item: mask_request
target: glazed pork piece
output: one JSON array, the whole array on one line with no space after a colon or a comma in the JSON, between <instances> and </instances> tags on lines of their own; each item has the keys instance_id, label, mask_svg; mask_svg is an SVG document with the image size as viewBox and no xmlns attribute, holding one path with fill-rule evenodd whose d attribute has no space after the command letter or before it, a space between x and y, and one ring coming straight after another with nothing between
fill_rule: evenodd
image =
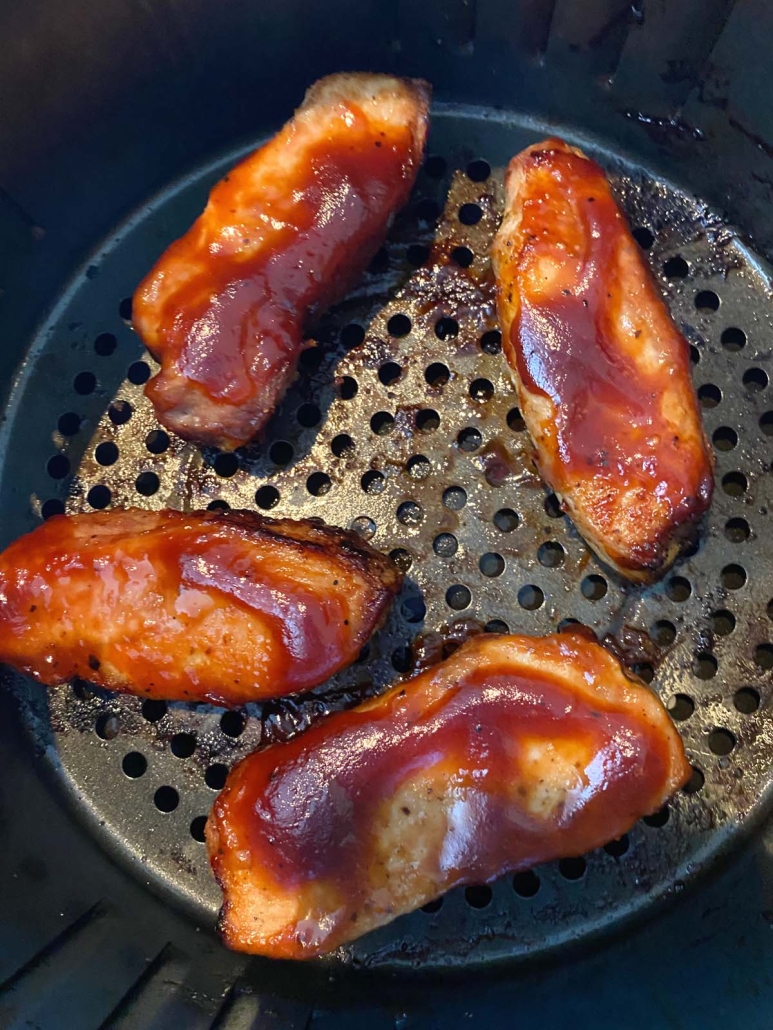
<instances>
[{"instance_id":1,"label":"glazed pork piece","mask_svg":"<svg viewBox=\"0 0 773 1030\"><path fill-rule=\"evenodd\" d=\"M232 770L206 825L210 862L225 894L220 924L225 943L240 951L284 958L306 958L324 953L422 905L458 884L476 884L562 856L577 856L625 833L641 817L659 809L690 775L681 740L660 701L639 681L633 681L611 654L578 634L538 637L483 635L466 642L451 658L355 709L332 715L297 738L249 755Z\"/></svg>"},{"instance_id":2,"label":"glazed pork piece","mask_svg":"<svg viewBox=\"0 0 773 1030\"><path fill-rule=\"evenodd\" d=\"M295 375L305 332L314 318L347 293L377 250L396 211L405 204L423 159L430 89L425 82L370 74L339 74L322 79L309 89L300 109L276 136L233 169L212 191L204 212L184 236L171 245L135 292L132 324L161 364L161 371L145 387L161 422L183 438L229 450L247 442L263 427Z\"/></svg>"},{"instance_id":3,"label":"glazed pork piece","mask_svg":"<svg viewBox=\"0 0 773 1030\"><path fill-rule=\"evenodd\" d=\"M79 676L108 689L161 699L207 702L229 706L310 689L352 662L383 619L402 578L390 559L375 551L354 534L313 521L272 520L250 512L154 512L132 509L53 517L0 553L0 660L52 686Z\"/></svg>"},{"instance_id":4,"label":"glazed pork piece","mask_svg":"<svg viewBox=\"0 0 773 1030\"><path fill-rule=\"evenodd\" d=\"M597 554L628 579L648 581L663 575L709 505L713 488L712 463L691 380L688 344L675 325L600 167L578 150L555 138L528 148L512 160L506 175L506 213L492 248L504 350L514 375L521 411L534 444L540 472Z\"/></svg>"}]
</instances>

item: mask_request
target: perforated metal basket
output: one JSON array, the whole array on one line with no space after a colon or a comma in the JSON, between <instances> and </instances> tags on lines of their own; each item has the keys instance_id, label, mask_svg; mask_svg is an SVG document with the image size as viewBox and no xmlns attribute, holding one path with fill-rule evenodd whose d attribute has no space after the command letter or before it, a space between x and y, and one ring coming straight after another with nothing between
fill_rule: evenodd
<instances>
[{"instance_id":1,"label":"perforated metal basket","mask_svg":"<svg viewBox=\"0 0 773 1030\"><path fill-rule=\"evenodd\" d=\"M16 110L37 115L51 152L13 116L7 119L5 223L9 248L3 311L9 365L28 355L7 396L0 489L3 543L54 513L120 506L244 507L350 526L402 563L407 582L388 621L354 666L307 697L234 711L110 696L80 681L53 693L5 673L9 776L0 799L9 853L0 880L0 973L10 976L0 997L0 1025L60 1026L283 1025L467 1025L467 1012L492 1025L512 1026L510 992L544 1024L594 1026L593 1013L632 992L624 970L652 979L624 1020L626 1027L668 1025L671 998L688 1026L713 1027L735 981L727 935L762 968L768 954L766 818L772 777L773 549L771 542L771 287L767 262L773 231L766 207L772 165L759 93L748 85L764 23L751 3L638 7L545 2L357 9L282 11L233 6L214 17L186 4L169 10L153 5L109 26L119 56L166 44L176 63L172 71L145 57L103 65L107 30L96 7L64 30L87 57L66 90L61 21L50 80L29 95L29 54L48 39L40 23L19 35L3 78ZM668 808L600 851L452 894L317 963L288 967L225 953L211 933L219 899L202 844L205 817L232 761L441 657L472 632L514 630L544 634L573 620L589 626L664 698L683 735L695 776ZM499 342L487 248L501 212L503 165L522 145L555 131L585 148L605 166L691 348L697 392L717 460L717 491L701 542L659 585L646 589L623 583L593 556L537 477ZM386 67L434 80L437 96L427 162L412 199L353 295L321 321L298 377L262 441L233 455L203 452L164 433L141 391L154 366L131 329L130 293L156 255L192 222L216 178L286 117L308 80L339 67ZM714 884L690 883L752 835L756 848ZM718 963L710 1001L684 1009L693 975ZM745 1025L765 1026L765 986L744 1014ZM620 942L607 955L619 986L604 979L602 934ZM677 944L685 982L669 981ZM32 322L46 297L54 306L33 331ZM661 902L684 891L687 897L670 911ZM333 39L323 56L314 35Z\"/></svg>"}]
</instances>

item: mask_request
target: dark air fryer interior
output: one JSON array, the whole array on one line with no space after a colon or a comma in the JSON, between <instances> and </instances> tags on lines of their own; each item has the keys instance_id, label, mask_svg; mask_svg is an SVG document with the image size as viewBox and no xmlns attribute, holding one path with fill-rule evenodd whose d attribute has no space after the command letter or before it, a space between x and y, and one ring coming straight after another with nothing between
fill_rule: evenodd
<instances>
[{"instance_id":1,"label":"dark air fryer interior","mask_svg":"<svg viewBox=\"0 0 773 1030\"><path fill-rule=\"evenodd\" d=\"M773 902L769 828L773 566L770 551L771 351L770 284L773 110L767 68L773 18L762 2L645 3L555 0L353 4L34 2L2 6L0 234L0 374L7 392L0 485L3 545L50 513L119 505L240 506L352 525L405 565L408 582L387 624L357 664L310 698L235 713L111 697L80 682L52 693L4 673L0 799L0 1025L17 1027L319 1027L594 1026L611 1017L628 1027L767 1027L773 991L768 973ZM280 737L408 672L412 639L425 656L440 657L449 640L477 630L547 632L570 619L589 625L662 694L681 730L696 775L667 809L592 855L459 892L363 939L331 959L299 966L226 953L212 931L218 899L201 843L203 821L227 765L254 747ZM551 132L563 134L604 162L691 346L698 394L717 458L717 494L703 540L660 585L645 592L625 587L592 556L532 472L528 444L499 349L486 249L502 209L501 167L519 147ZM427 160L411 202L355 293L316 327L318 341L262 443L233 457L198 451L161 433L141 389L153 365L131 330L129 295L152 259L192 221L217 175L287 118L311 80L331 71L357 68L423 76L434 84L436 103Z\"/></svg>"}]
</instances>

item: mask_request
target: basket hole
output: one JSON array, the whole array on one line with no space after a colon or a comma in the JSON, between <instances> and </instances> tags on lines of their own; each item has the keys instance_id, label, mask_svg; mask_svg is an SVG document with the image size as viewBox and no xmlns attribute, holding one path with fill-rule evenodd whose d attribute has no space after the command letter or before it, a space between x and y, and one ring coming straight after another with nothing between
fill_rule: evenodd
<instances>
[{"instance_id":1,"label":"basket hole","mask_svg":"<svg viewBox=\"0 0 773 1030\"><path fill-rule=\"evenodd\" d=\"M743 374L743 385L751 392L760 392L768 386L769 378L766 372L760 368L750 368Z\"/></svg>"},{"instance_id":2,"label":"basket hole","mask_svg":"<svg viewBox=\"0 0 773 1030\"><path fill-rule=\"evenodd\" d=\"M418 220L428 223L432 223L437 220L441 212L440 204L428 198L424 198L415 205L414 211Z\"/></svg>"},{"instance_id":3,"label":"basket hole","mask_svg":"<svg viewBox=\"0 0 773 1030\"><path fill-rule=\"evenodd\" d=\"M207 786L211 789L221 791L225 785L228 773L228 766L222 763L215 763L207 767L204 778Z\"/></svg>"},{"instance_id":4,"label":"basket hole","mask_svg":"<svg viewBox=\"0 0 773 1030\"><path fill-rule=\"evenodd\" d=\"M372 539L376 532L377 528L376 522L368 516L360 516L353 519L351 523L351 529L361 537L366 540Z\"/></svg>"},{"instance_id":5,"label":"basket hole","mask_svg":"<svg viewBox=\"0 0 773 1030\"><path fill-rule=\"evenodd\" d=\"M486 181L489 177L491 173L491 168L488 162L483 159L475 159L468 163L466 170L466 174L470 180L477 183Z\"/></svg>"},{"instance_id":6,"label":"basket hole","mask_svg":"<svg viewBox=\"0 0 773 1030\"><path fill-rule=\"evenodd\" d=\"M760 696L758 692L752 688L745 687L738 690L734 696L734 705L737 710L743 714L752 714L758 710L760 706Z\"/></svg>"},{"instance_id":7,"label":"basket hole","mask_svg":"<svg viewBox=\"0 0 773 1030\"><path fill-rule=\"evenodd\" d=\"M691 365L695 366L699 363L700 359L700 352L698 348L693 344L689 344L690 361Z\"/></svg>"},{"instance_id":8,"label":"basket hole","mask_svg":"<svg viewBox=\"0 0 773 1030\"><path fill-rule=\"evenodd\" d=\"M709 383L703 385L698 389L697 393L701 406L705 409L712 409L721 403L722 395L721 390L715 384Z\"/></svg>"},{"instance_id":9,"label":"basket hole","mask_svg":"<svg viewBox=\"0 0 773 1030\"><path fill-rule=\"evenodd\" d=\"M63 454L56 454L51 457L47 464L47 471L49 476L56 480L62 479L67 476L70 470L70 460Z\"/></svg>"},{"instance_id":10,"label":"basket hole","mask_svg":"<svg viewBox=\"0 0 773 1030\"><path fill-rule=\"evenodd\" d=\"M567 880L573 881L581 879L585 874L587 866L585 859L582 857L570 857L559 860L558 867L560 875Z\"/></svg>"},{"instance_id":11,"label":"basket hole","mask_svg":"<svg viewBox=\"0 0 773 1030\"><path fill-rule=\"evenodd\" d=\"M435 327L435 334L442 342L457 337L459 330L459 325L456 320L448 316L444 316L437 321Z\"/></svg>"},{"instance_id":12,"label":"basket hole","mask_svg":"<svg viewBox=\"0 0 773 1030\"><path fill-rule=\"evenodd\" d=\"M374 434L381 436L385 436L390 434L394 427L394 418L390 413L383 411L379 411L374 414L370 421L371 429Z\"/></svg>"},{"instance_id":13,"label":"basket hole","mask_svg":"<svg viewBox=\"0 0 773 1030\"><path fill-rule=\"evenodd\" d=\"M500 619L492 619L487 622L484 628L485 632L499 634L508 634L510 631L508 624L504 621Z\"/></svg>"},{"instance_id":14,"label":"basket hole","mask_svg":"<svg viewBox=\"0 0 773 1030\"><path fill-rule=\"evenodd\" d=\"M207 511L226 511L230 510L230 506L228 502L222 499L218 498L209 503L207 506Z\"/></svg>"},{"instance_id":15,"label":"basket hole","mask_svg":"<svg viewBox=\"0 0 773 1030\"><path fill-rule=\"evenodd\" d=\"M424 172L431 178L442 179L446 171L446 160L441 156L433 155L426 158L423 168Z\"/></svg>"},{"instance_id":16,"label":"basket hole","mask_svg":"<svg viewBox=\"0 0 773 1030\"><path fill-rule=\"evenodd\" d=\"M726 636L731 634L734 630L736 626L736 619L732 612L726 609L722 609L712 612L710 618L710 623L712 631L716 636Z\"/></svg>"},{"instance_id":17,"label":"basket hole","mask_svg":"<svg viewBox=\"0 0 773 1030\"><path fill-rule=\"evenodd\" d=\"M454 584L447 589L445 597L447 605L454 610L460 611L466 609L471 604L472 596L470 590L462 584Z\"/></svg>"},{"instance_id":18,"label":"basket hole","mask_svg":"<svg viewBox=\"0 0 773 1030\"><path fill-rule=\"evenodd\" d=\"M77 414L72 412L62 413L57 422L59 432L64 436L73 436L77 434L81 425L81 417Z\"/></svg>"},{"instance_id":19,"label":"basket hole","mask_svg":"<svg viewBox=\"0 0 773 1030\"><path fill-rule=\"evenodd\" d=\"M118 307L119 317L126 322L131 322L132 316L132 297L127 297L122 299Z\"/></svg>"},{"instance_id":20,"label":"basket hole","mask_svg":"<svg viewBox=\"0 0 773 1030\"><path fill-rule=\"evenodd\" d=\"M419 503L413 500L409 500L400 504L397 510L397 518L400 523L407 526L417 526L424 520L424 513L423 509Z\"/></svg>"},{"instance_id":21,"label":"basket hole","mask_svg":"<svg viewBox=\"0 0 773 1030\"><path fill-rule=\"evenodd\" d=\"M353 439L347 434L339 434L332 440L330 445L332 453L339 458L351 459L355 453L355 445Z\"/></svg>"},{"instance_id":22,"label":"basket hole","mask_svg":"<svg viewBox=\"0 0 773 1030\"><path fill-rule=\"evenodd\" d=\"M718 664L716 659L710 652L700 652L694 656L693 669L693 674L698 678L702 680L708 680L714 678L718 670Z\"/></svg>"},{"instance_id":23,"label":"basket hole","mask_svg":"<svg viewBox=\"0 0 773 1030\"><path fill-rule=\"evenodd\" d=\"M127 777L134 779L140 778L146 772L148 763L146 758L142 753L135 751L126 754L122 761L122 770Z\"/></svg>"},{"instance_id":24,"label":"basket hole","mask_svg":"<svg viewBox=\"0 0 773 1030\"><path fill-rule=\"evenodd\" d=\"M627 834L623 834L620 838L611 841L604 845L603 849L606 853L615 858L620 858L628 852L630 847L630 842Z\"/></svg>"},{"instance_id":25,"label":"basket hole","mask_svg":"<svg viewBox=\"0 0 773 1030\"><path fill-rule=\"evenodd\" d=\"M425 456L420 454L411 456L406 464L406 471L411 478L418 480L426 479L431 473L432 469L429 459Z\"/></svg>"},{"instance_id":26,"label":"basket hole","mask_svg":"<svg viewBox=\"0 0 773 1030\"><path fill-rule=\"evenodd\" d=\"M773 667L773 644L769 643L764 643L756 646L754 659L757 667L760 671L770 671Z\"/></svg>"},{"instance_id":27,"label":"basket hole","mask_svg":"<svg viewBox=\"0 0 773 1030\"><path fill-rule=\"evenodd\" d=\"M64 514L65 510L64 504L61 500L54 498L44 502L41 507L41 515L44 520L47 520L55 515Z\"/></svg>"},{"instance_id":28,"label":"basket hole","mask_svg":"<svg viewBox=\"0 0 773 1030\"><path fill-rule=\"evenodd\" d=\"M667 706L672 718L676 721L685 721L694 713L695 707L693 699L687 695L682 693L677 693L668 701Z\"/></svg>"},{"instance_id":29,"label":"basket hole","mask_svg":"<svg viewBox=\"0 0 773 1030\"><path fill-rule=\"evenodd\" d=\"M477 224L482 218L483 212L480 206L475 203L465 203L459 209L459 221L463 224L469 226Z\"/></svg>"},{"instance_id":30,"label":"basket hole","mask_svg":"<svg viewBox=\"0 0 773 1030\"><path fill-rule=\"evenodd\" d=\"M488 401L494 396L494 387L490 380L484 378L480 378L473 381L470 386L469 392L470 396L474 401L483 403Z\"/></svg>"},{"instance_id":31,"label":"basket hole","mask_svg":"<svg viewBox=\"0 0 773 1030\"><path fill-rule=\"evenodd\" d=\"M179 794L173 787L164 785L158 788L154 795L154 803L157 809L163 813L170 813L178 807L179 801Z\"/></svg>"},{"instance_id":32,"label":"basket hole","mask_svg":"<svg viewBox=\"0 0 773 1030\"><path fill-rule=\"evenodd\" d=\"M541 565L550 568L555 568L561 566L565 560L565 551L562 545L556 541L546 541L538 548L537 557Z\"/></svg>"},{"instance_id":33,"label":"basket hole","mask_svg":"<svg viewBox=\"0 0 773 1030\"><path fill-rule=\"evenodd\" d=\"M444 900L442 896L432 900L423 905L421 910L428 914L433 914L437 912L442 908Z\"/></svg>"},{"instance_id":34,"label":"basket hole","mask_svg":"<svg viewBox=\"0 0 773 1030\"><path fill-rule=\"evenodd\" d=\"M380 275L388 271L389 267L389 254L386 247L382 246L378 250L369 263L367 270L370 275Z\"/></svg>"},{"instance_id":35,"label":"basket hole","mask_svg":"<svg viewBox=\"0 0 773 1030\"><path fill-rule=\"evenodd\" d=\"M442 496L442 503L448 510L458 511L463 509L467 502L467 495L465 490L459 486L450 486L444 492Z\"/></svg>"},{"instance_id":36,"label":"basket hole","mask_svg":"<svg viewBox=\"0 0 773 1030\"><path fill-rule=\"evenodd\" d=\"M560 503L555 494L551 493L545 498L544 505L544 509L549 518L561 518L563 514Z\"/></svg>"},{"instance_id":37,"label":"basket hole","mask_svg":"<svg viewBox=\"0 0 773 1030\"><path fill-rule=\"evenodd\" d=\"M708 290L702 290L696 294L694 301L695 309L701 312L713 312L718 310L720 305L720 298L714 291Z\"/></svg>"},{"instance_id":38,"label":"basket hole","mask_svg":"<svg viewBox=\"0 0 773 1030\"><path fill-rule=\"evenodd\" d=\"M735 590L740 589L745 585L747 577L746 570L740 565L733 563L725 566L721 572L721 581L723 586L728 589Z\"/></svg>"},{"instance_id":39,"label":"basket hole","mask_svg":"<svg viewBox=\"0 0 773 1030\"><path fill-rule=\"evenodd\" d=\"M105 441L97 445L94 454L96 461L101 465L106 467L115 464L119 457L119 450L116 444L111 441Z\"/></svg>"},{"instance_id":40,"label":"basket hole","mask_svg":"<svg viewBox=\"0 0 773 1030\"><path fill-rule=\"evenodd\" d=\"M313 375L318 372L324 360L325 355L321 348L317 346L310 346L301 352L299 359L299 366L307 375Z\"/></svg>"},{"instance_id":41,"label":"basket hole","mask_svg":"<svg viewBox=\"0 0 773 1030\"><path fill-rule=\"evenodd\" d=\"M129 421L133 412L133 408L129 402L125 400L116 400L110 404L108 411L108 415L113 424L118 425L122 425Z\"/></svg>"},{"instance_id":42,"label":"basket hole","mask_svg":"<svg viewBox=\"0 0 773 1030\"><path fill-rule=\"evenodd\" d=\"M285 467L290 464L294 456L294 449L290 443L286 441L276 441L271 446L269 450L269 457L272 463L279 467Z\"/></svg>"},{"instance_id":43,"label":"basket hole","mask_svg":"<svg viewBox=\"0 0 773 1030\"><path fill-rule=\"evenodd\" d=\"M642 821L647 825L654 828L661 828L666 825L670 817L670 811L667 805L666 805L656 812L646 816L644 816Z\"/></svg>"},{"instance_id":44,"label":"basket hole","mask_svg":"<svg viewBox=\"0 0 773 1030\"><path fill-rule=\"evenodd\" d=\"M702 771L697 767L693 765L690 778L682 789L685 794L691 795L699 792L702 788L705 782L705 777Z\"/></svg>"},{"instance_id":45,"label":"basket hole","mask_svg":"<svg viewBox=\"0 0 773 1030\"><path fill-rule=\"evenodd\" d=\"M421 597L412 596L404 599L401 606L401 610L403 617L408 623L413 624L421 623L424 619L426 614L426 607L424 602Z\"/></svg>"},{"instance_id":46,"label":"basket hole","mask_svg":"<svg viewBox=\"0 0 773 1030\"><path fill-rule=\"evenodd\" d=\"M421 409L416 416L416 426L419 431L429 432L438 428L440 424L440 416L434 409Z\"/></svg>"},{"instance_id":47,"label":"basket hole","mask_svg":"<svg viewBox=\"0 0 773 1030\"><path fill-rule=\"evenodd\" d=\"M679 279L683 279L687 277L689 273L689 267L686 261L679 254L667 260L663 266L663 273L666 278Z\"/></svg>"},{"instance_id":48,"label":"basket hole","mask_svg":"<svg viewBox=\"0 0 773 1030\"><path fill-rule=\"evenodd\" d=\"M456 265L464 269L470 267L474 260L474 255L471 249L465 246L457 246L451 252L451 259Z\"/></svg>"},{"instance_id":49,"label":"basket hole","mask_svg":"<svg viewBox=\"0 0 773 1030\"><path fill-rule=\"evenodd\" d=\"M148 451L154 454L160 454L165 452L168 448L170 444L170 438L165 431L158 429L150 432L146 435L145 445Z\"/></svg>"},{"instance_id":50,"label":"basket hole","mask_svg":"<svg viewBox=\"0 0 773 1030\"><path fill-rule=\"evenodd\" d=\"M644 683L649 684L654 680L655 673L654 666L648 662L637 662L632 665L631 668L632 673L639 677Z\"/></svg>"},{"instance_id":51,"label":"basket hole","mask_svg":"<svg viewBox=\"0 0 773 1030\"><path fill-rule=\"evenodd\" d=\"M643 250L649 250L654 243L655 238L651 230L645 227L637 227L632 230L632 235L636 241Z\"/></svg>"},{"instance_id":52,"label":"basket hole","mask_svg":"<svg viewBox=\"0 0 773 1030\"><path fill-rule=\"evenodd\" d=\"M734 327L728 327L721 333L721 343L724 349L730 352L737 352L741 350L745 347L747 340L746 334L740 328Z\"/></svg>"},{"instance_id":53,"label":"basket hole","mask_svg":"<svg viewBox=\"0 0 773 1030\"><path fill-rule=\"evenodd\" d=\"M428 366L425 372L425 379L428 384L433 387L441 387L447 384L450 378L450 371L446 365L442 363L436 362Z\"/></svg>"},{"instance_id":54,"label":"basket hole","mask_svg":"<svg viewBox=\"0 0 773 1030\"><path fill-rule=\"evenodd\" d=\"M759 425L764 435L768 436L773 435L773 411L767 411L759 418Z\"/></svg>"},{"instance_id":55,"label":"basket hole","mask_svg":"<svg viewBox=\"0 0 773 1030\"><path fill-rule=\"evenodd\" d=\"M258 507L263 510L270 510L279 504L280 496L279 491L273 485L264 485L257 489L255 496L255 502Z\"/></svg>"},{"instance_id":56,"label":"basket hole","mask_svg":"<svg viewBox=\"0 0 773 1030\"><path fill-rule=\"evenodd\" d=\"M389 556L397 568L403 573L406 574L413 564L413 556L406 548L395 548L389 552Z\"/></svg>"},{"instance_id":57,"label":"basket hole","mask_svg":"<svg viewBox=\"0 0 773 1030\"><path fill-rule=\"evenodd\" d=\"M678 603L686 601L690 596L692 592L692 586L686 578L678 576L673 576L666 584L665 591L668 598L673 601Z\"/></svg>"},{"instance_id":58,"label":"basket hole","mask_svg":"<svg viewBox=\"0 0 773 1030\"><path fill-rule=\"evenodd\" d=\"M223 478L231 478L238 470L239 464L237 456L232 453L221 453L214 458L213 466L216 474Z\"/></svg>"},{"instance_id":59,"label":"basket hole","mask_svg":"<svg viewBox=\"0 0 773 1030\"><path fill-rule=\"evenodd\" d=\"M410 318L403 313L398 313L390 317L387 323L387 330L390 336L397 338L401 338L406 336L410 333L412 325Z\"/></svg>"},{"instance_id":60,"label":"basket hole","mask_svg":"<svg viewBox=\"0 0 773 1030\"><path fill-rule=\"evenodd\" d=\"M84 396L93 393L96 388L97 382L96 377L91 371L84 371L77 374L73 381L73 387L76 393Z\"/></svg>"},{"instance_id":61,"label":"basket hole","mask_svg":"<svg viewBox=\"0 0 773 1030\"><path fill-rule=\"evenodd\" d=\"M525 422L518 407L510 409L507 415L507 424L511 431L516 432L520 432L524 431L526 427Z\"/></svg>"},{"instance_id":62,"label":"basket hole","mask_svg":"<svg viewBox=\"0 0 773 1030\"><path fill-rule=\"evenodd\" d=\"M538 892L540 888L540 881L536 874L531 870L527 870L514 875L512 882L513 889L518 896L524 898L530 898L535 896Z\"/></svg>"},{"instance_id":63,"label":"basket hole","mask_svg":"<svg viewBox=\"0 0 773 1030\"><path fill-rule=\"evenodd\" d=\"M744 495L748 487L748 482L745 475L738 471L733 471L725 474L722 479L722 486L723 490L727 495L735 497Z\"/></svg>"},{"instance_id":64,"label":"basket hole","mask_svg":"<svg viewBox=\"0 0 773 1030\"><path fill-rule=\"evenodd\" d=\"M518 602L520 606L526 610L533 611L539 609L544 602L544 594L539 586L531 584L526 584L519 589L518 596Z\"/></svg>"},{"instance_id":65,"label":"basket hole","mask_svg":"<svg viewBox=\"0 0 773 1030\"><path fill-rule=\"evenodd\" d=\"M112 740L120 733L120 722L117 716L111 713L102 713L97 718L95 724L95 730L98 736L104 740Z\"/></svg>"},{"instance_id":66,"label":"basket hole","mask_svg":"<svg viewBox=\"0 0 773 1030\"><path fill-rule=\"evenodd\" d=\"M491 902L493 897L492 889L486 885L474 885L468 886L465 890L465 901L469 907L480 909L486 908Z\"/></svg>"},{"instance_id":67,"label":"basket hole","mask_svg":"<svg viewBox=\"0 0 773 1030\"><path fill-rule=\"evenodd\" d=\"M608 584L604 577L597 574L593 574L584 578L581 583L581 593L588 599L594 601L600 600L607 594L608 588Z\"/></svg>"},{"instance_id":68,"label":"basket hole","mask_svg":"<svg viewBox=\"0 0 773 1030\"><path fill-rule=\"evenodd\" d=\"M362 344L365 338L365 329L360 325L355 323L351 323L343 327L340 334L341 343L346 350L351 350Z\"/></svg>"},{"instance_id":69,"label":"basket hole","mask_svg":"<svg viewBox=\"0 0 773 1030\"><path fill-rule=\"evenodd\" d=\"M298 408L296 415L297 420L300 426L304 428L311 428L317 426L321 419L321 411L317 405L310 403L305 403Z\"/></svg>"},{"instance_id":70,"label":"basket hole","mask_svg":"<svg viewBox=\"0 0 773 1030\"><path fill-rule=\"evenodd\" d=\"M388 362L379 367L378 376L381 383L386 386L392 385L400 379L402 372L401 366L395 362Z\"/></svg>"},{"instance_id":71,"label":"basket hole","mask_svg":"<svg viewBox=\"0 0 773 1030\"><path fill-rule=\"evenodd\" d=\"M493 520L495 527L502 532L507 533L511 532L517 528L520 520L518 514L513 510L509 508L502 508L495 513Z\"/></svg>"},{"instance_id":72,"label":"basket hole","mask_svg":"<svg viewBox=\"0 0 773 1030\"><path fill-rule=\"evenodd\" d=\"M413 659L411 647L406 646L402 646L393 651L391 657L391 663L394 669L399 673L404 674L410 672L413 667Z\"/></svg>"},{"instance_id":73,"label":"basket hole","mask_svg":"<svg viewBox=\"0 0 773 1030\"><path fill-rule=\"evenodd\" d=\"M306 485L308 492L314 496L323 496L329 492L332 486L332 482L329 476L322 472L318 471L313 473L307 478Z\"/></svg>"},{"instance_id":74,"label":"basket hole","mask_svg":"<svg viewBox=\"0 0 773 1030\"><path fill-rule=\"evenodd\" d=\"M98 356L110 356L115 351L117 344L117 339L112 333L102 333L95 338L94 345L94 349Z\"/></svg>"},{"instance_id":75,"label":"basket hole","mask_svg":"<svg viewBox=\"0 0 773 1030\"><path fill-rule=\"evenodd\" d=\"M480 339L480 346L484 353L491 355L495 355L501 353L501 333L497 330L490 330L483 334Z\"/></svg>"},{"instance_id":76,"label":"basket hole","mask_svg":"<svg viewBox=\"0 0 773 1030\"><path fill-rule=\"evenodd\" d=\"M484 576L490 578L495 578L501 576L505 569L505 560L500 554L493 552L487 552L481 556L479 563L479 569Z\"/></svg>"},{"instance_id":77,"label":"basket hole","mask_svg":"<svg viewBox=\"0 0 773 1030\"><path fill-rule=\"evenodd\" d=\"M193 839L200 843L205 843L206 839L205 830L207 822L207 815L201 815L194 818L190 824L190 833Z\"/></svg>"},{"instance_id":78,"label":"basket hole","mask_svg":"<svg viewBox=\"0 0 773 1030\"><path fill-rule=\"evenodd\" d=\"M140 360L132 363L127 370L127 377L130 382L135 385L142 385L150 378L150 366L145 362Z\"/></svg>"},{"instance_id":79,"label":"basket hole","mask_svg":"<svg viewBox=\"0 0 773 1030\"><path fill-rule=\"evenodd\" d=\"M430 251L428 247L420 244L412 244L407 248L406 255L407 261L412 267L417 268L424 266L430 257Z\"/></svg>"},{"instance_id":80,"label":"basket hole","mask_svg":"<svg viewBox=\"0 0 773 1030\"><path fill-rule=\"evenodd\" d=\"M159 721L167 714L167 703L162 700L148 699L143 702L141 709L142 715L148 722L154 723Z\"/></svg>"},{"instance_id":81,"label":"basket hole","mask_svg":"<svg viewBox=\"0 0 773 1030\"><path fill-rule=\"evenodd\" d=\"M87 501L90 506L97 510L101 510L107 507L110 503L112 495L108 487L98 483L88 491L87 497Z\"/></svg>"},{"instance_id":82,"label":"basket hole","mask_svg":"<svg viewBox=\"0 0 773 1030\"><path fill-rule=\"evenodd\" d=\"M246 726L246 716L241 712L232 710L226 712L221 716L220 723L220 729L226 735L233 738L239 737L243 732Z\"/></svg>"},{"instance_id":83,"label":"basket hole","mask_svg":"<svg viewBox=\"0 0 773 1030\"><path fill-rule=\"evenodd\" d=\"M708 741L711 752L718 756L726 756L732 751L736 744L736 740L733 734L729 731L723 728L719 728L712 731L709 735Z\"/></svg>"},{"instance_id":84,"label":"basket hole","mask_svg":"<svg viewBox=\"0 0 773 1030\"><path fill-rule=\"evenodd\" d=\"M740 543L749 539L751 532L748 522L744 518L737 517L729 520L725 523L724 532L727 539L734 543Z\"/></svg>"},{"instance_id":85,"label":"basket hole","mask_svg":"<svg viewBox=\"0 0 773 1030\"><path fill-rule=\"evenodd\" d=\"M373 495L380 494L385 489L385 477L379 470L368 470L361 478L361 488L366 494Z\"/></svg>"},{"instance_id":86,"label":"basket hole","mask_svg":"<svg viewBox=\"0 0 773 1030\"><path fill-rule=\"evenodd\" d=\"M143 471L137 478L135 482L135 487L138 493L144 496L152 496L157 492L160 486L160 481L158 476L155 472L149 471Z\"/></svg>"},{"instance_id":87,"label":"basket hole","mask_svg":"<svg viewBox=\"0 0 773 1030\"><path fill-rule=\"evenodd\" d=\"M722 451L728 451L733 449L737 446L738 440L738 435L731 427L721 426L714 431L712 438L713 443L716 449Z\"/></svg>"},{"instance_id":88,"label":"basket hole","mask_svg":"<svg viewBox=\"0 0 773 1030\"><path fill-rule=\"evenodd\" d=\"M466 427L460 431L457 437L457 444L462 451L469 452L477 450L482 445L482 436L479 430L474 427Z\"/></svg>"},{"instance_id":89,"label":"basket hole","mask_svg":"<svg viewBox=\"0 0 773 1030\"><path fill-rule=\"evenodd\" d=\"M196 745L196 738L194 734L181 732L173 736L170 742L170 748L174 756L182 759L190 757L194 752Z\"/></svg>"}]
</instances>

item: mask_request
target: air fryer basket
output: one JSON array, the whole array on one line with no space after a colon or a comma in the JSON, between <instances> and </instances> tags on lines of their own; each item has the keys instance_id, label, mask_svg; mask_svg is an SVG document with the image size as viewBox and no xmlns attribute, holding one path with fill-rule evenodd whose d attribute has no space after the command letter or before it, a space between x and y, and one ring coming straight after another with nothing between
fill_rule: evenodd
<instances>
[{"instance_id":1,"label":"air fryer basket","mask_svg":"<svg viewBox=\"0 0 773 1030\"><path fill-rule=\"evenodd\" d=\"M625 1005L625 1026L683 1026L768 1025L771 898L768 810L771 790L773 629L771 284L773 156L766 69L773 19L762 3L463 2L263 5L40 3L0 6L10 56L1 68L0 318L7 389L0 475L2 545L50 514L116 506L244 507L352 526L404 565L407 583L387 624L352 667L308 698L232 711L113 697L80 682L52 693L3 673L0 916L0 1025L19 1026L402 1026L511 1025L515 1000L522 1024L596 1026L600 1006ZM211 934L219 896L206 865L202 823L228 766L237 758L389 683L475 631L549 632L573 619L589 626L661 694L679 726L696 773L666 809L597 853L452 894L320 962L292 966L228 954ZM553 131L569 137L604 163L691 347L696 385L717 460L717 492L701 543L657 587L626 586L593 557L537 477L500 349L486 250L502 207L501 168L518 148ZM141 391L154 365L131 330L130 293L154 257L191 222L216 177L285 119L311 79L340 68L383 69L430 78L437 94L427 160L410 203L353 295L321 321L295 383L261 442L232 456L200 451L163 433Z\"/></svg>"}]
</instances>

